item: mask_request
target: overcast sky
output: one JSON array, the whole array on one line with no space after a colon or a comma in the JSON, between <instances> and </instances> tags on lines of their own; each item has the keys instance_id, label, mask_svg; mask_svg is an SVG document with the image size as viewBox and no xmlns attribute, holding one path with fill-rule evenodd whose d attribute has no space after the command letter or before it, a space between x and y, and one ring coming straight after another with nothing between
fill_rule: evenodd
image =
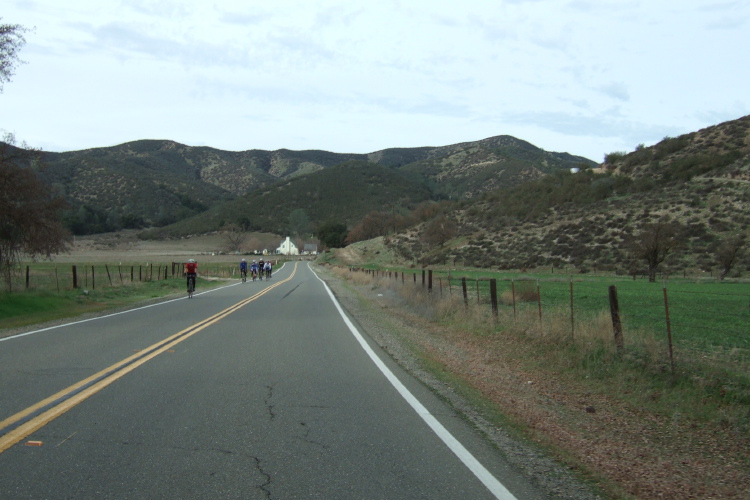
<instances>
[{"instance_id":1,"label":"overcast sky","mask_svg":"<svg viewBox=\"0 0 750 500\"><path fill-rule=\"evenodd\" d=\"M32 27L20 56L26 61L0 95L0 128L33 146L49 151L67 151L115 145L138 139L168 139L192 146L209 146L226 150L319 149L341 153L367 153L393 147L441 146L508 134L550 151L567 152L601 162L606 153L627 150L750 114L750 3L746 0L318 0L214 1L4 0L0 23Z\"/></svg>"}]
</instances>

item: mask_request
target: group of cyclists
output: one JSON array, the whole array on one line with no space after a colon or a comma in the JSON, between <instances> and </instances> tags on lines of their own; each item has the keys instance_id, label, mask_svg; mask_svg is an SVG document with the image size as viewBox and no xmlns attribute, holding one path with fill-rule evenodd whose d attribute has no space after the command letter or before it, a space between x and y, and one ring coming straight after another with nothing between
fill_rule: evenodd
<instances>
[{"instance_id":1,"label":"group of cyclists","mask_svg":"<svg viewBox=\"0 0 750 500\"><path fill-rule=\"evenodd\" d=\"M262 280L264 276L267 280L271 278L273 268L270 260L265 261L261 258L259 262L254 259L249 266L245 258L242 258L240 265L240 271L242 282L246 281L248 269L254 282L257 277ZM188 295L191 299L195 288L198 264L194 259L189 259L185 266L185 273L187 280L187 287Z\"/></svg>"},{"instance_id":2,"label":"group of cyclists","mask_svg":"<svg viewBox=\"0 0 750 500\"><path fill-rule=\"evenodd\" d=\"M268 279L270 279L272 275L272 265L270 260L264 261L262 258L259 262L255 260L249 265L249 269L253 282L258 277L261 281L264 276ZM242 277L242 281L245 282L247 277L248 269L248 262L243 258L240 263L240 272Z\"/></svg>"}]
</instances>

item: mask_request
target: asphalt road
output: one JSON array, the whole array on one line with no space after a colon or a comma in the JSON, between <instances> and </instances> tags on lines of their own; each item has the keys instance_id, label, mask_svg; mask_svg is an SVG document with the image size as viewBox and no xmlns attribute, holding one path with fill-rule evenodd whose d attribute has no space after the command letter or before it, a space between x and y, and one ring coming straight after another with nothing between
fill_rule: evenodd
<instances>
[{"instance_id":1,"label":"asphalt road","mask_svg":"<svg viewBox=\"0 0 750 500\"><path fill-rule=\"evenodd\" d=\"M240 283L144 308L0 340L0 495L0 499L83 498L401 499L544 498L539 492L506 465L499 453L441 401L356 330L328 290L305 263L284 265L270 281Z\"/></svg>"}]
</instances>

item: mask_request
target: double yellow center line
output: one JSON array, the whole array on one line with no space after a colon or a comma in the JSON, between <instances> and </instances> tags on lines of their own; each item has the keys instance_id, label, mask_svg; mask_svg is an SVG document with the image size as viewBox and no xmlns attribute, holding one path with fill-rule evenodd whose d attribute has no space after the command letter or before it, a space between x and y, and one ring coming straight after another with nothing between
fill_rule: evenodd
<instances>
[{"instance_id":1,"label":"double yellow center line","mask_svg":"<svg viewBox=\"0 0 750 500\"><path fill-rule=\"evenodd\" d=\"M291 275L287 278L274 284L214 315L179 332L85 379L78 382L0 422L0 454L67 411L128 373L207 327L212 325L277 287L289 281L294 277L297 267L296 262Z\"/></svg>"}]
</instances>

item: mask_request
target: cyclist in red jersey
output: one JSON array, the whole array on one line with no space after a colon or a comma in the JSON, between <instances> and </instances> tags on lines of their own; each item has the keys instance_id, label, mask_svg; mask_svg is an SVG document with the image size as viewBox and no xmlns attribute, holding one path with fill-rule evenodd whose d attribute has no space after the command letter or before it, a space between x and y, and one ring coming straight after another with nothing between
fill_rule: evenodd
<instances>
[{"instance_id":1,"label":"cyclist in red jersey","mask_svg":"<svg viewBox=\"0 0 750 500\"><path fill-rule=\"evenodd\" d=\"M185 266L185 272L186 272L188 291L190 287L190 280L192 277L195 288L195 280L197 273L198 263L193 259L189 259L188 263Z\"/></svg>"}]
</instances>

